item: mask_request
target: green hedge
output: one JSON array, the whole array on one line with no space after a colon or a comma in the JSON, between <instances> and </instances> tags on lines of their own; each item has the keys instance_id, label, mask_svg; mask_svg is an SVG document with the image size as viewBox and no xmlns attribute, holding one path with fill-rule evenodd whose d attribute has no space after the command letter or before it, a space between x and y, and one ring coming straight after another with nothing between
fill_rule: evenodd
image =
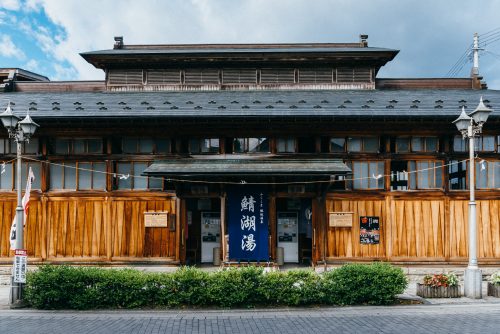
<instances>
[{"instance_id":1,"label":"green hedge","mask_svg":"<svg viewBox=\"0 0 500 334\"><path fill-rule=\"evenodd\" d=\"M367 265L349 264L323 274L318 274L310 270L295 270L283 272L266 272L261 268L254 267L226 269L210 273L189 267L183 267L173 273L146 273L129 269L106 269L49 265L43 266L37 271L28 274L26 289L26 301L35 308L44 309L146 308L199 306L239 307L302 305L321 305L387 304L394 301L396 294L402 293L408 284L402 269L379 263Z\"/></svg>"}]
</instances>

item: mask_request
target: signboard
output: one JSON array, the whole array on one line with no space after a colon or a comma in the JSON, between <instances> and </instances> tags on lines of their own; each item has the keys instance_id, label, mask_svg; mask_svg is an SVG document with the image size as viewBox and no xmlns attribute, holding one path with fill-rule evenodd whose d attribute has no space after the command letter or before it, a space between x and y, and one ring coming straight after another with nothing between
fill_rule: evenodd
<instances>
[{"instance_id":1,"label":"signboard","mask_svg":"<svg viewBox=\"0 0 500 334\"><path fill-rule=\"evenodd\" d=\"M229 242L229 259L234 260L263 261L269 261L268 234L268 196L266 190L258 187L244 186L235 186L228 189L227 193L228 197L228 220Z\"/></svg>"},{"instance_id":2,"label":"signboard","mask_svg":"<svg viewBox=\"0 0 500 334\"><path fill-rule=\"evenodd\" d=\"M27 250L21 249L16 249L15 251L14 268L14 282L19 283L26 283L27 260Z\"/></svg>"},{"instance_id":3,"label":"signboard","mask_svg":"<svg viewBox=\"0 0 500 334\"><path fill-rule=\"evenodd\" d=\"M353 223L353 212L330 212L329 215L329 226L332 227L352 227Z\"/></svg>"},{"instance_id":4,"label":"signboard","mask_svg":"<svg viewBox=\"0 0 500 334\"><path fill-rule=\"evenodd\" d=\"M380 226L379 217L375 216L360 216L360 244L379 244L380 238Z\"/></svg>"},{"instance_id":5,"label":"signboard","mask_svg":"<svg viewBox=\"0 0 500 334\"><path fill-rule=\"evenodd\" d=\"M145 227L168 227L168 211L162 211L158 212L144 212L144 223Z\"/></svg>"}]
</instances>

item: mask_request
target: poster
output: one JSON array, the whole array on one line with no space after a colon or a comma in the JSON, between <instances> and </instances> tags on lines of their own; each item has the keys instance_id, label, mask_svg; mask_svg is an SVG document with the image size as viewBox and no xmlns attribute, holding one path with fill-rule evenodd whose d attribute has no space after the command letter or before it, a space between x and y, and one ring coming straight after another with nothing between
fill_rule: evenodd
<instances>
[{"instance_id":1,"label":"poster","mask_svg":"<svg viewBox=\"0 0 500 334\"><path fill-rule=\"evenodd\" d=\"M379 217L375 216L360 216L360 244L379 244L380 238L380 226Z\"/></svg>"},{"instance_id":2,"label":"poster","mask_svg":"<svg viewBox=\"0 0 500 334\"><path fill-rule=\"evenodd\" d=\"M268 237L269 233L268 228L268 196L265 190L258 187L244 186L234 186L227 190L228 200L228 221L229 243L229 259L239 261L239 260L250 261L269 261L269 256Z\"/></svg>"}]
</instances>

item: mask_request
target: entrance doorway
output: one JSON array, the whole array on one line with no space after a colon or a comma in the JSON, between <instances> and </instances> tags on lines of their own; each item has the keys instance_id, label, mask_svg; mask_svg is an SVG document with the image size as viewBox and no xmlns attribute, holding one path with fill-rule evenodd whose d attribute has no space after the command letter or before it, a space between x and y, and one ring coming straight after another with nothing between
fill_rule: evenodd
<instances>
[{"instance_id":1,"label":"entrance doorway","mask_svg":"<svg viewBox=\"0 0 500 334\"><path fill-rule=\"evenodd\" d=\"M213 263L213 248L221 246L221 223L220 198L196 198L196 199L186 199L187 219L187 230L188 234L186 242L186 264Z\"/></svg>"},{"instance_id":2,"label":"entrance doorway","mask_svg":"<svg viewBox=\"0 0 500 334\"><path fill-rule=\"evenodd\" d=\"M277 247L282 247L284 251L284 263L310 263L312 255L312 204L311 199L291 198L278 198L276 201Z\"/></svg>"}]
</instances>

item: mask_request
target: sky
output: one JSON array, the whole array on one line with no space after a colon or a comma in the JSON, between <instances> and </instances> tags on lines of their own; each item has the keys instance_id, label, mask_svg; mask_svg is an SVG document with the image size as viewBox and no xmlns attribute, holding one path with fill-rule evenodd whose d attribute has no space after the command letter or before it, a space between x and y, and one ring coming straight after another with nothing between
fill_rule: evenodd
<instances>
[{"instance_id":1,"label":"sky","mask_svg":"<svg viewBox=\"0 0 500 334\"><path fill-rule=\"evenodd\" d=\"M479 72L492 90L500 88L500 0L259 0L0 0L0 67L20 67L46 76L53 80L103 80L104 73L86 62L78 53L112 48L115 36L124 36L124 44L254 43L353 42L359 42L359 34L368 34L369 46L397 49L401 52L379 72L378 78L419 77L468 77L472 66L469 53L474 33L478 33L480 42L484 49L480 51Z\"/></svg>"}]
</instances>

